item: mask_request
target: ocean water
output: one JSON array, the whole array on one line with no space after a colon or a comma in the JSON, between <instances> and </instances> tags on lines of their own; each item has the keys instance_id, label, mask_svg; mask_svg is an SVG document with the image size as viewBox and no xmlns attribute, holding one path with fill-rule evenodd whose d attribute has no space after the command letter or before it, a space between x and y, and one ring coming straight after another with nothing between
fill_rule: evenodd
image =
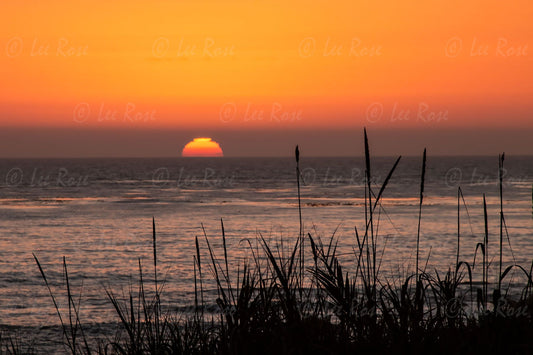
<instances>
[{"instance_id":1,"label":"ocean water","mask_svg":"<svg viewBox=\"0 0 533 355\"><path fill-rule=\"evenodd\" d=\"M3 326L36 328L57 325L59 321L32 254L38 256L62 310L67 306L62 261L66 257L71 285L80 301L80 315L84 323L97 325L118 321L105 294L106 289L120 295L134 289L138 279L140 258L147 284L152 283L152 216L156 222L158 245L158 278L165 281L163 299L168 307L186 311L192 305L194 288L193 261L196 235L205 248L202 225L216 252L222 257L220 219L224 221L232 272L250 255L249 245L256 245L258 236L262 235L274 245L283 238L285 248L296 240L299 229L295 161L288 158L188 158L160 159L0 159L0 322ZM486 194L488 208L491 269L496 272L499 263L496 255L499 236L498 157L433 157L428 158L421 230L421 259L429 270L435 268L445 272L455 261L457 234L457 189L461 185L465 202L460 209L461 259L472 263L476 244L482 241L484 235L482 196ZM339 253L347 265L354 265L355 227L364 231L364 158L311 158L301 157L301 204L305 232L326 240L334 234L339 240ZM421 158L408 157L402 159L385 192L377 221L382 275L391 278L413 271L417 229ZM529 267L533 257L532 185L533 181L533 157L506 156L504 176L504 210L510 241L504 244L504 267L516 262ZM376 194L396 158L372 158L373 188ZM207 282L206 286L212 293L215 286ZM513 280L520 282L518 274Z\"/></svg>"}]
</instances>

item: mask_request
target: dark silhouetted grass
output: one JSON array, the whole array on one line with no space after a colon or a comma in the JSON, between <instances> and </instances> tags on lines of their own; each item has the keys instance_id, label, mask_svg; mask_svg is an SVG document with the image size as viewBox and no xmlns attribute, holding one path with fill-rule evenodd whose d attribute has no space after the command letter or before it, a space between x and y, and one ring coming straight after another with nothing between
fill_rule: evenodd
<instances>
[{"instance_id":1,"label":"dark silhouetted grass","mask_svg":"<svg viewBox=\"0 0 533 355\"><path fill-rule=\"evenodd\" d=\"M426 168L426 153L424 149L422 162L416 248L416 268L406 275L389 278L380 275L380 266L386 250L379 245L379 220L374 217L401 158L397 158L379 190L373 184L369 139L364 130L365 169L365 225L363 229L355 228L354 264L342 264L338 257L335 232L326 242L308 232L304 235L300 198L300 163L298 146L295 151L300 232L298 238L272 243L259 234L255 240L247 240L250 255L235 269L230 271L224 223L221 219L222 252L215 250L203 227L203 239L195 238L194 273L194 313L187 316L164 311L161 306L162 291L157 272L157 241L155 218L153 224L154 292L148 292L140 259L138 290L131 290L126 297L119 297L109 289L105 291L122 329L112 339L91 349L79 318L79 305L73 300L65 259L63 263L67 284L68 316L61 313L42 266L35 255L35 260L58 314L67 351L74 354L254 354L453 353L469 353L476 352L525 353L533 351L533 298L532 263L529 269L513 264L502 270L503 233L505 225L502 203L500 207L500 267L497 284L489 300L489 238L486 201L483 195L484 235L476 247L472 264L461 259L460 200L466 210L466 203L459 187L457 197L457 240L455 266L446 271L429 271L419 265L419 251ZM501 291L503 283L515 268L523 276L524 286L516 295ZM210 319L206 311L204 283L208 278L216 284L217 299L207 301L216 303L218 310ZM472 280L478 252L482 255L481 286ZM2 353L21 353L16 343L3 341ZM500 158L499 173L500 202L503 200L503 154ZM305 252L312 256L307 265L303 262Z\"/></svg>"}]
</instances>

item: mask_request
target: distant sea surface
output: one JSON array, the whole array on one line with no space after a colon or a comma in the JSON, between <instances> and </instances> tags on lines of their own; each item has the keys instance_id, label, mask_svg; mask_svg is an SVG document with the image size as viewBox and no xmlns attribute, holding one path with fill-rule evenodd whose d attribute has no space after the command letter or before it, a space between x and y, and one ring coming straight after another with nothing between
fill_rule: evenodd
<instances>
[{"instance_id":1,"label":"distant sea surface","mask_svg":"<svg viewBox=\"0 0 533 355\"><path fill-rule=\"evenodd\" d=\"M140 258L148 286L153 280L152 217L156 220L159 278L164 281L163 300L168 307L186 312L193 302L194 286L193 261L196 235L205 248L202 224L218 256L222 256L220 219L224 221L233 275L249 253L249 245L257 245L257 236L262 235L275 246L282 238L285 250L296 240L299 228L295 160L287 158L178 158L170 159L0 159L0 323L6 326L38 327L57 324L59 320L32 254L38 256L62 310L67 306L62 260L65 255L73 291L81 299L81 320L89 325L116 322L117 318L105 294L106 289L120 295L136 290ZM488 205L490 256L494 276L498 265L499 224L498 157L433 157L429 156L421 228L421 263L430 271L437 268L444 273L455 261L458 228L457 203L458 186L462 188L464 199L460 204L461 259L472 263L476 244L482 241L484 233L482 197L485 192ZM311 158L301 157L301 192L302 214L305 232L326 241L334 234L339 240L339 253L349 267L355 268L353 249L356 243L354 226L364 233L364 158ZM376 216L381 272L385 277L393 278L413 271L418 217L421 158L408 157L402 159L383 195L382 207ZM504 266L517 262L529 269L533 256L532 186L533 180L533 157L507 156L504 165L504 211L510 242L504 241ZM376 194L396 159L392 157L372 159L373 189ZM207 290L214 296L214 286L206 281Z\"/></svg>"}]
</instances>

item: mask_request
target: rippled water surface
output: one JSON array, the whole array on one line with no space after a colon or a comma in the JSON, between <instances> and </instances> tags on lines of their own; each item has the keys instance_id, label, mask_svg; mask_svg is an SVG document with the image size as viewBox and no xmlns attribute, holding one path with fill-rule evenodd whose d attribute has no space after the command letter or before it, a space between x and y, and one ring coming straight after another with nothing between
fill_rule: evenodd
<instances>
[{"instance_id":1,"label":"rippled water surface","mask_svg":"<svg viewBox=\"0 0 533 355\"><path fill-rule=\"evenodd\" d=\"M259 233L275 245L282 237L286 246L295 240L299 230L295 164L292 159L223 159L152 159L0 160L0 321L3 325L36 327L58 324L57 316L32 254L38 257L61 307L66 306L62 264L65 255L73 289L81 298L81 316L84 322L103 325L117 320L105 293L106 288L120 295L136 285L140 257L148 285L153 274L152 249L152 216L156 219L159 278L165 281L163 300L167 306L184 310L192 304L194 287L193 262L195 236L203 237L202 224L216 251L222 256L220 218L224 220L233 273L249 254L249 244L255 245ZM465 202L460 208L461 259L473 262L475 245L483 239L482 194L487 196L491 249L489 258L497 265L496 254L499 242L498 160L494 157L429 157L421 230L421 254L428 268L446 269L455 262L457 235L457 187L461 185ZM339 241L339 252L348 264L354 262L352 247L356 245L354 227L364 231L364 167L362 158L301 158L302 210L305 231L326 241L335 231ZM379 214L378 245L383 252L381 272L387 277L399 276L413 269L416 239L421 158L403 158L386 190ZM529 267L533 256L532 207L533 157L507 157L505 162L504 191L504 210L511 246L505 240L504 263L508 265L515 261ZM372 161L373 186L376 194L395 158L377 158Z\"/></svg>"}]
</instances>

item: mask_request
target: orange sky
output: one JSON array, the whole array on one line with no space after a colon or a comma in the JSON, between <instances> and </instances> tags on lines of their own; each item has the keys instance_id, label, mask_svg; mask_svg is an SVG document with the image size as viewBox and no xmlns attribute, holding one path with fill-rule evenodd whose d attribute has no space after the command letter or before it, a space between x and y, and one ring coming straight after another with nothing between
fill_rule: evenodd
<instances>
[{"instance_id":1,"label":"orange sky","mask_svg":"<svg viewBox=\"0 0 533 355\"><path fill-rule=\"evenodd\" d=\"M0 127L119 127L249 129L266 126L272 129L360 127L364 125L414 127L427 125L449 127L533 127L531 97L533 93L532 3L528 1L296 1L105 1L10 1L3 3L0 18Z\"/></svg>"}]
</instances>

